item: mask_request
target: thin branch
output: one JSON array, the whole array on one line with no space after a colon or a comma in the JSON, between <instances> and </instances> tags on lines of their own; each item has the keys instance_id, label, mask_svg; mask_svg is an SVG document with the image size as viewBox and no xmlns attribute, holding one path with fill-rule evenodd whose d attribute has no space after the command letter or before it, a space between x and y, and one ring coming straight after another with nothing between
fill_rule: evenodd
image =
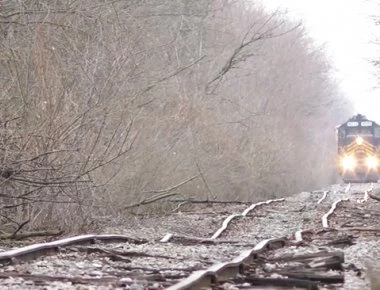
<instances>
[{"instance_id":1,"label":"thin branch","mask_svg":"<svg viewBox=\"0 0 380 290\"><path fill-rule=\"evenodd\" d=\"M207 189L209 194L210 194L213 199L216 199L216 197L213 193L205 177L204 176L204 175L199 165L197 160L195 159L194 161L198 169L199 173L199 174L201 177Z\"/></svg>"},{"instance_id":2,"label":"thin branch","mask_svg":"<svg viewBox=\"0 0 380 290\"><path fill-rule=\"evenodd\" d=\"M280 37L289 33L295 30L300 27L301 23L298 24L290 29L280 33L276 34L272 34L272 32L279 28L284 23L282 22L274 26L267 29L266 31L260 32L273 18L277 13L273 13L261 26L249 39L251 32L256 25L256 23L253 23L243 37L241 42L239 46L235 49L222 68L216 76L212 80L207 83L206 87L206 91L210 91L210 86L215 82L217 82L211 92L214 92L221 82L223 78L231 69L236 68L236 65L240 63L255 55L252 53L247 53L243 54L243 52L246 48L259 41L264 40Z\"/></svg>"},{"instance_id":3,"label":"thin branch","mask_svg":"<svg viewBox=\"0 0 380 290\"><path fill-rule=\"evenodd\" d=\"M187 183L195 179L201 175L199 174L197 174L183 181L178 184L168 188L159 190L144 191L140 193L161 193L168 192L174 190Z\"/></svg>"},{"instance_id":4,"label":"thin branch","mask_svg":"<svg viewBox=\"0 0 380 290\"><path fill-rule=\"evenodd\" d=\"M18 232L27 224L30 222L30 219L27 220L18 225L18 228L12 233L11 238L15 237Z\"/></svg>"},{"instance_id":5,"label":"thin branch","mask_svg":"<svg viewBox=\"0 0 380 290\"><path fill-rule=\"evenodd\" d=\"M120 152L115 156L111 158L110 159L100 163L97 165L90 168L86 171L78 175L77 179L78 179L94 171L99 168L107 165L119 158L131 150L134 143L137 137L136 135L135 137L132 141L129 147L122 152Z\"/></svg>"},{"instance_id":6,"label":"thin branch","mask_svg":"<svg viewBox=\"0 0 380 290\"><path fill-rule=\"evenodd\" d=\"M39 237L54 236L58 236L63 234L65 232L63 231L39 231L35 232L31 232L16 234L17 235L11 234L6 234L0 235L0 240L6 240L8 239L17 240L29 238Z\"/></svg>"},{"instance_id":7,"label":"thin branch","mask_svg":"<svg viewBox=\"0 0 380 290\"><path fill-rule=\"evenodd\" d=\"M82 180L72 180L56 181L52 181L48 180L44 181L32 180L19 177L12 177L12 176L8 179L13 180L22 183L32 185L42 185L49 186L68 185L76 183L87 183L90 181Z\"/></svg>"},{"instance_id":8,"label":"thin branch","mask_svg":"<svg viewBox=\"0 0 380 290\"><path fill-rule=\"evenodd\" d=\"M232 201L216 200L212 200L212 201L207 199L205 200L195 200L191 198L187 199L177 199L169 200L169 202L177 203L177 202L181 203L185 203L204 204L244 204L244 205L248 204L252 204L252 202L244 201Z\"/></svg>"},{"instance_id":9,"label":"thin branch","mask_svg":"<svg viewBox=\"0 0 380 290\"><path fill-rule=\"evenodd\" d=\"M159 84L175 76L193 66L202 60L207 56L205 55L188 65L182 68L181 68L174 72L158 80L153 84L148 86L143 92L144 93L148 92Z\"/></svg>"},{"instance_id":10,"label":"thin branch","mask_svg":"<svg viewBox=\"0 0 380 290\"><path fill-rule=\"evenodd\" d=\"M158 201L171 196L177 195L177 193L173 193L172 191L189 182L193 180L198 177L199 177L199 175L195 175L171 187L165 189L159 190L145 191L141 193L157 193L156 195L149 197L146 198L139 202L129 205L122 207L122 209L126 209L148 204Z\"/></svg>"},{"instance_id":11,"label":"thin branch","mask_svg":"<svg viewBox=\"0 0 380 290\"><path fill-rule=\"evenodd\" d=\"M23 159L13 162L15 164L26 162L29 162L34 161L38 159L46 156L49 155L66 152L77 152L80 150L76 149L62 149L60 150L54 150L45 152L38 155L34 157L27 159Z\"/></svg>"},{"instance_id":12,"label":"thin branch","mask_svg":"<svg viewBox=\"0 0 380 290\"><path fill-rule=\"evenodd\" d=\"M143 205L146 205L163 199L169 197L176 195L178 193L173 193L169 192L159 196L159 197L152 199L147 199L140 202L136 203L126 206L125 206L121 209L128 209Z\"/></svg>"}]
</instances>

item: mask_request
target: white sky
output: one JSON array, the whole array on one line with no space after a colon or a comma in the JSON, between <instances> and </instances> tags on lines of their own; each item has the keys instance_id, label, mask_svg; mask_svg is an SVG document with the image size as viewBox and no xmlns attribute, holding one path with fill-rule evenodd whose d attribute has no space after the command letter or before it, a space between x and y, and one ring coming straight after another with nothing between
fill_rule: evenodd
<instances>
[{"instance_id":1,"label":"white sky","mask_svg":"<svg viewBox=\"0 0 380 290\"><path fill-rule=\"evenodd\" d=\"M291 17L295 19L303 19L306 29L310 32L310 36L314 38L318 44L323 44L328 55L335 65L337 71L336 75L346 96L354 103L355 113L360 113L365 115L370 118L380 121L380 91L374 75L375 71L369 60L375 58L377 52L380 52L380 43L378 48L374 43L377 34L380 39L380 28L374 25L372 16L376 15L380 15L380 6L376 6L375 1L365 0L261 0L268 10L274 10L279 8L286 9Z\"/></svg>"}]
</instances>

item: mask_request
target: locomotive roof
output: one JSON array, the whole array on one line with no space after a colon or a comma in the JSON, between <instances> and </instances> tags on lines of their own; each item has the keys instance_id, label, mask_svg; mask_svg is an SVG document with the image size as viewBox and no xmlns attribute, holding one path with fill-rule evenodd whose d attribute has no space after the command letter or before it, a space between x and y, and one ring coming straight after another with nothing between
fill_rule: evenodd
<instances>
[{"instance_id":1,"label":"locomotive roof","mask_svg":"<svg viewBox=\"0 0 380 290\"><path fill-rule=\"evenodd\" d=\"M339 128L346 125L349 122L357 122L368 121L373 123L373 125L378 126L379 126L376 122L371 120L367 119L367 117L361 114L358 114L353 116L344 123L340 125L339 125L335 128Z\"/></svg>"}]
</instances>

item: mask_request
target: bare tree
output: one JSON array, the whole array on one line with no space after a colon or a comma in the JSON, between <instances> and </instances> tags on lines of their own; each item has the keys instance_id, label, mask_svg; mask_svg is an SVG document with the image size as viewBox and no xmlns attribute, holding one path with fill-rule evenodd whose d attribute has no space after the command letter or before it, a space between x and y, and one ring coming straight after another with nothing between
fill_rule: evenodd
<instances>
[{"instance_id":1,"label":"bare tree","mask_svg":"<svg viewBox=\"0 0 380 290\"><path fill-rule=\"evenodd\" d=\"M10 232L26 228L40 228L56 222L69 229L76 225L87 226L93 220L92 209L96 207L96 213L112 213L177 195L215 199L257 200L269 196L281 195L326 184L332 175L332 170L326 170L331 163L334 125L347 108L329 75L327 60L308 38L300 23L292 23L278 13L268 15L258 4L248 5L245 1L209 0L187 1L146 0L140 1L9 1L2 7L0 15L0 92L1 162L0 166L2 207L0 213Z\"/></svg>"}]
</instances>

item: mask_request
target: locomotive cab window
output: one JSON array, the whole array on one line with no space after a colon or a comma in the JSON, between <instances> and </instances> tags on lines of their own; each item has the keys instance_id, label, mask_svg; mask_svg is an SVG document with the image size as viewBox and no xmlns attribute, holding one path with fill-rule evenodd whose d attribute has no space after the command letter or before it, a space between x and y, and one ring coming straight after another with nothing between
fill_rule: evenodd
<instances>
[{"instance_id":1,"label":"locomotive cab window","mask_svg":"<svg viewBox=\"0 0 380 290\"><path fill-rule=\"evenodd\" d=\"M359 127L348 127L347 129L346 136L349 137L354 137L358 135L359 133L360 135L360 132L358 128Z\"/></svg>"},{"instance_id":2,"label":"locomotive cab window","mask_svg":"<svg viewBox=\"0 0 380 290\"><path fill-rule=\"evenodd\" d=\"M358 135L369 136L373 136L373 134L372 127L348 127L347 130L347 137L354 137ZM379 133L380 135L380 132Z\"/></svg>"},{"instance_id":3,"label":"locomotive cab window","mask_svg":"<svg viewBox=\"0 0 380 290\"><path fill-rule=\"evenodd\" d=\"M372 131L372 127L362 127L360 131L360 134L363 135L367 136L371 136L373 135Z\"/></svg>"}]
</instances>

